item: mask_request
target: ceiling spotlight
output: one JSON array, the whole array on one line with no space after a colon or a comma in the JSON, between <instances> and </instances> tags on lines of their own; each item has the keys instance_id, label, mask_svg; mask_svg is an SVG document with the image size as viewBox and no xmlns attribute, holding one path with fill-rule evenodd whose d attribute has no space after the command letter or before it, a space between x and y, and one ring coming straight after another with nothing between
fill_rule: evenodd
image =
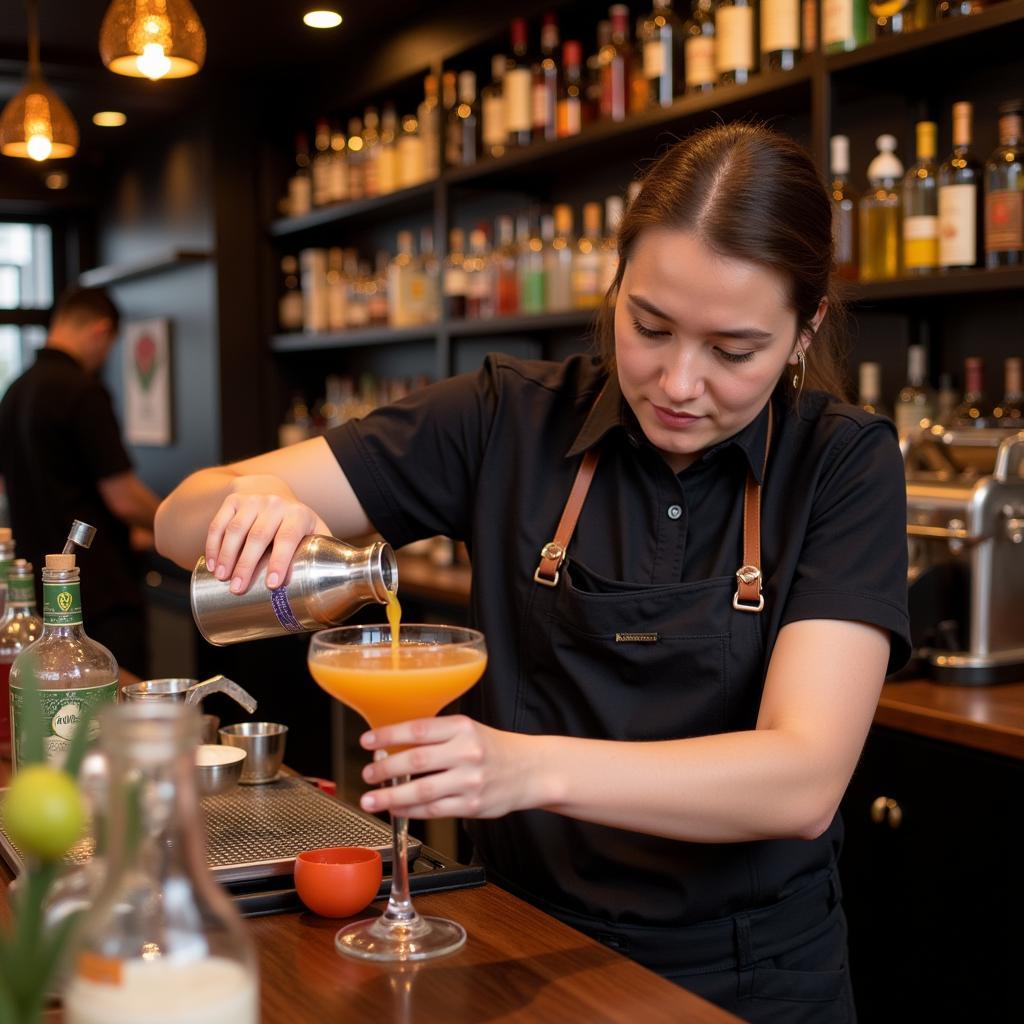
<instances>
[{"instance_id":1,"label":"ceiling spotlight","mask_svg":"<svg viewBox=\"0 0 1024 1024\"><path fill-rule=\"evenodd\" d=\"M336 27L342 23L342 16L336 11L324 9L308 11L303 17L303 22L309 27L321 29L328 29Z\"/></svg>"},{"instance_id":2,"label":"ceiling spotlight","mask_svg":"<svg viewBox=\"0 0 1024 1024\"><path fill-rule=\"evenodd\" d=\"M124 125L127 119L125 113L118 111L99 111L93 115L92 120L95 125L103 127L119 127Z\"/></svg>"}]
</instances>

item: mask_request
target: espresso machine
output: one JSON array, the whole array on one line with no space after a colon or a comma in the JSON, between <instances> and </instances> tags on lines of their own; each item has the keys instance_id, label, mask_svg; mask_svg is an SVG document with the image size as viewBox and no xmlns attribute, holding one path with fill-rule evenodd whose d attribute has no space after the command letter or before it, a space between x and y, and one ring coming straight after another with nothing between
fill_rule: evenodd
<instances>
[{"instance_id":1,"label":"espresso machine","mask_svg":"<svg viewBox=\"0 0 1024 1024\"><path fill-rule=\"evenodd\" d=\"M907 477L908 591L914 661L901 675L924 674L943 684L980 685L1024 679L1024 431L1000 428L951 430L932 425L914 436L901 438Z\"/></svg>"}]
</instances>

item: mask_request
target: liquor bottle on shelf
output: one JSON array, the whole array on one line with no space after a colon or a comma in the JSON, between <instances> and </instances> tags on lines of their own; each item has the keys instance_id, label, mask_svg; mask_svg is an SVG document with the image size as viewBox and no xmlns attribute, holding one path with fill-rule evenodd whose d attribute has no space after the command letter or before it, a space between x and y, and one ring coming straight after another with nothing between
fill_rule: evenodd
<instances>
[{"instance_id":1,"label":"liquor bottle on shelf","mask_svg":"<svg viewBox=\"0 0 1024 1024\"><path fill-rule=\"evenodd\" d=\"M327 267L327 254L324 248L305 248L300 253L301 285L303 300L303 327L306 332L321 332L328 330L328 304L326 283Z\"/></svg>"},{"instance_id":2,"label":"liquor bottle on shelf","mask_svg":"<svg viewBox=\"0 0 1024 1024\"><path fill-rule=\"evenodd\" d=\"M288 216L297 217L309 213L312 207L312 187L308 141L305 133L297 133L295 140L295 168L292 176L288 182Z\"/></svg>"},{"instance_id":3,"label":"liquor bottle on shelf","mask_svg":"<svg viewBox=\"0 0 1024 1024\"><path fill-rule=\"evenodd\" d=\"M507 150L507 136L505 92L504 78L507 62L503 55L495 55L492 59L492 81L482 90L481 103L481 133L483 152L494 158L501 157Z\"/></svg>"},{"instance_id":4,"label":"liquor bottle on shelf","mask_svg":"<svg viewBox=\"0 0 1024 1024\"><path fill-rule=\"evenodd\" d=\"M714 54L715 48L715 25L713 13L713 0L693 0L691 17L686 24L686 39L684 48L685 90L687 94L692 94L712 91L717 83Z\"/></svg>"},{"instance_id":5,"label":"liquor bottle on shelf","mask_svg":"<svg viewBox=\"0 0 1024 1024\"><path fill-rule=\"evenodd\" d=\"M979 357L968 357L965 361L965 392L959 404L953 412L951 425L956 428L986 427L992 425L992 407L985 395L984 380L984 361Z\"/></svg>"},{"instance_id":6,"label":"liquor bottle on shelf","mask_svg":"<svg viewBox=\"0 0 1024 1024\"><path fill-rule=\"evenodd\" d=\"M397 250L388 267L388 291L389 325L394 328L416 326L419 322L417 318L422 306L422 281L416 284L417 269L414 264L413 233L407 230L397 232Z\"/></svg>"},{"instance_id":7,"label":"liquor bottle on shelf","mask_svg":"<svg viewBox=\"0 0 1024 1024\"><path fill-rule=\"evenodd\" d=\"M364 184L363 143L361 118L353 117L348 121L348 163L349 197L353 200L361 200L365 197Z\"/></svg>"},{"instance_id":8,"label":"liquor bottle on shelf","mask_svg":"<svg viewBox=\"0 0 1024 1024\"><path fill-rule=\"evenodd\" d=\"M1 570L6 580L6 605L4 613L0 618L0 755L9 759L11 752L11 733L9 677L13 662L23 650L38 639L43 629L43 622L36 612L36 603L32 565L22 559L7 561L7 570ZM4 544L0 538L0 548Z\"/></svg>"},{"instance_id":9,"label":"liquor bottle on shelf","mask_svg":"<svg viewBox=\"0 0 1024 1024\"><path fill-rule=\"evenodd\" d=\"M573 308L572 289L572 269L574 249L572 208L567 203L554 206L553 216L554 236L550 248L546 250L547 312L567 312Z\"/></svg>"},{"instance_id":10,"label":"liquor bottle on shelf","mask_svg":"<svg viewBox=\"0 0 1024 1024\"><path fill-rule=\"evenodd\" d=\"M479 137L480 119L476 96L476 77L474 71L463 71L458 74L457 85L457 101L448 114L446 137L446 163L450 166L470 166L476 163L479 155Z\"/></svg>"},{"instance_id":11,"label":"liquor bottle on shelf","mask_svg":"<svg viewBox=\"0 0 1024 1024\"><path fill-rule=\"evenodd\" d=\"M1022 114L1024 110L1024 100L1010 100L999 105L999 144L985 164L985 241L986 267L991 268L1021 266L1024 262L1024 153L1022 149Z\"/></svg>"},{"instance_id":12,"label":"liquor bottle on shelf","mask_svg":"<svg viewBox=\"0 0 1024 1024\"><path fill-rule=\"evenodd\" d=\"M354 329L364 328L370 326L368 296L366 288L366 280L370 273L370 267L367 262L358 260L356 253L352 250L347 256L348 265L350 269L346 271L346 279L348 283L348 291L346 301L347 326Z\"/></svg>"},{"instance_id":13,"label":"liquor bottle on shelf","mask_svg":"<svg viewBox=\"0 0 1024 1024\"><path fill-rule=\"evenodd\" d=\"M881 368L877 362L862 362L859 366L859 378L858 405L869 412L884 416L888 414L881 403Z\"/></svg>"},{"instance_id":14,"label":"liquor bottle on shelf","mask_svg":"<svg viewBox=\"0 0 1024 1024\"><path fill-rule=\"evenodd\" d=\"M901 218L900 197L896 189L905 169L895 153L897 142L894 136L885 133L875 140L879 151L868 167L869 190L859 200L860 279L864 281L884 280L899 277L901 270Z\"/></svg>"},{"instance_id":15,"label":"liquor bottle on shelf","mask_svg":"<svg viewBox=\"0 0 1024 1024\"><path fill-rule=\"evenodd\" d=\"M364 287L368 322L370 326L387 326L389 322L389 315L387 281L387 272L389 257L386 252L377 251L373 273L366 278Z\"/></svg>"},{"instance_id":16,"label":"liquor bottle on shelf","mask_svg":"<svg viewBox=\"0 0 1024 1024\"><path fill-rule=\"evenodd\" d=\"M328 250L327 257L326 289L327 295L327 317L329 331L343 331L347 324L346 304L347 298L347 283L344 278L344 255L341 247L333 247Z\"/></svg>"},{"instance_id":17,"label":"liquor bottle on shelf","mask_svg":"<svg viewBox=\"0 0 1024 1024\"><path fill-rule=\"evenodd\" d=\"M330 202L340 202L349 199L348 164L345 133L336 125L331 132L331 154L328 175L328 198Z\"/></svg>"},{"instance_id":18,"label":"liquor bottle on shelf","mask_svg":"<svg viewBox=\"0 0 1024 1024\"><path fill-rule=\"evenodd\" d=\"M968 102L958 102L953 105L953 152L938 169L939 265L944 269L968 269L982 265L980 224L982 219L982 185L983 167L970 150L972 138L972 105Z\"/></svg>"},{"instance_id":19,"label":"liquor bottle on shelf","mask_svg":"<svg viewBox=\"0 0 1024 1024\"><path fill-rule=\"evenodd\" d=\"M829 0L822 4L822 42L826 52L831 53L852 51L870 42L872 38L871 24L866 0Z\"/></svg>"},{"instance_id":20,"label":"liquor bottle on shelf","mask_svg":"<svg viewBox=\"0 0 1024 1024\"><path fill-rule=\"evenodd\" d=\"M115 659L108 649L89 638L83 626L80 575L74 554L48 554L42 572L44 604L43 629L37 640L19 653L11 667L9 681L11 706L13 761L16 770L24 766L27 752L23 750L19 719L25 705L24 688L27 683L39 689L46 760L55 767L62 764L72 735L83 715L117 700L119 670Z\"/></svg>"},{"instance_id":21,"label":"liquor bottle on shelf","mask_svg":"<svg viewBox=\"0 0 1024 1024\"><path fill-rule=\"evenodd\" d=\"M364 112L362 137L363 193L365 198L373 198L382 194L379 175L380 125L379 114L375 107L367 107Z\"/></svg>"},{"instance_id":22,"label":"liquor bottle on shelf","mask_svg":"<svg viewBox=\"0 0 1024 1024\"><path fill-rule=\"evenodd\" d=\"M324 205L330 201L330 169L332 157L330 138L330 126L327 120L322 118L317 120L315 128L314 141L315 152L312 161L312 201L314 206Z\"/></svg>"},{"instance_id":23,"label":"liquor bottle on shelf","mask_svg":"<svg viewBox=\"0 0 1024 1024\"><path fill-rule=\"evenodd\" d=\"M507 145L511 148L528 146L532 140L532 64L528 54L528 31L526 18L514 18L511 24L510 32L512 55L507 61L504 76L505 117L507 133Z\"/></svg>"},{"instance_id":24,"label":"liquor bottle on shelf","mask_svg":"<svg viewBox=\"0 0 1024 1024\"><path fill-rule=\"evenodd\" d=\"M817 0L801 0L801 49L803 54L816 53L819 47L818 40L819 22Z\"/></svg>"},{"instance_id":25,"label":"liquor bottle on shelf","mask_svg":"<svg viewBox=\"0 0 1024 1024\"><path fill-rule=\"evenodd\" d=\"M607 20L600 20L597 25L597 49L586 59L586 77L584 115L584 122L603 118L604 65L611 52L611 22Z\"/></svg>"},{"instance_id":26,"label":"liquor bottle on shelf","mask_svg":"<svg viewBox=\"0 0 1024 1024\"><path fill-rule=\"evenodd\" d=\"M602 82L601 97L601 117L615 121L623 121L630 112L630 89L633 55L629 40L629 9L623 4L615 4L609 10L611 28L610 41L604 49L601 67Z\"/></svg>"},{"instance_id":27,"label":"liquor bottle on shelf","mask_svg":"<svg viewBox=\"0 0 1024 1024\"><path fill-rule=\"evenodd\" d=\"M936 15L941 19L968 16L980 13L988 4L983 0L940 0L936 5Z\"/></svg>"},{"instance_id":28,"label":"liquor bottle on shelf","mask_svg":"<svg viewBox=\"0 0 1024 1024\"><path fill-rule=\"evenodd\" d=\"M420 310L418 316L418 323L433 323L439 319L441 299L440 265L434 250L432 227L423 227L420 232L420 243L419 252L415 258L414 264L422 280L422 287L420 295Z\"/></svg>"},{"instance_id":29,"label":"liquor bottle on shelf","mask_svg":"<svg viewBox=\"0 0 1024 1024\"><path fill-rule=\"evenodd\" d=\"M603 294L601 290L601 203L589 202L583 206L583 231L577 243L572 266L572 295L574 307L578 309L593 309L600 305Z\"/></svg>"},{"instance_id":30,"label":"liquor bottle on shelf","mask_svg":"<svg viewBox=\"0 0 1024 1024\"><path fill-rule=\"evenodd\" d=\"M614 282L619 262L617 233L624 209L622 196L614 195L605 199L605 231L601 243L601 269L599 290L603 298Z\"/></svg>"},{"instance_id":31,"label":"liquor bottle on shelf","mask_svg":"<svg viewBox=\"0 0 1024 1024\"><path fill-rule=\"evenodd\" d=\"M642 71L649 84L649 102L652 107L668 107L683 90L683 51L685 32L683 24L672 9L671 0L653 0L653 10L641 20L637 35L642 54Z\"/></svg>"},{"instance_id":32,"label":"liquor bottle on shelf","mask_svg":"<svg viewBox=\"0 0 1024 1024\"><path fill-rule=\"evenodd\" d=\"M920 275L932 273L937 270L939 262L939 234L937 180L935 164L937 125L930 121L921 121L916 124L916 139L917 161L904 175L901 198L903 215L904 269L907 274Z\"/></svg>"},{"instance_id":33,"label":"liquor bottle on shelf","mask_svg":"<svg viewBox=\"0 0 1024 1024\"><path fill-rule=\"evenodd\" d=\"M793 70L802 53L801 42L801 8L799 0L762 0L760 11L760 39L761 67L770 70Z\"/></svg>"},{"instance_id":34,"label":"liquor bottle on shelf","mask_svg":"<svg viewBox=\"0 0 1024 1024\"><path fill-rule=\"evenodd\" d=\"M567 40L563 45L562 55L563 67L558 87L558 95L556 107L556 133L558 138L566 138L580 133L583 123L584 89L582 74L582 44L577 40Z\"/></svg>"},{"instance_id":35,"label":"liquor bottle on shelf","mask_svg":"<svg viewBox=\"0 0 1024 1024\"><path fill-rule=\"evenodd\" d=\"M754 21L754 11L751 0L717 0L714 11L716 31L715 53L716 71L720 84L746 84L755 70Z\"/></svg>"},{"instance_id":36,"label":"liquor bottle on shelf","mask_svg":"<svg viewBox=\"0 0 1024 1024\"><path fill-rule=\"evenodd\" d=\"M466 318L489 318L495 314L495 291L491 255L488 250L488 236L483 228L478 227L472 230L469 237L469 252L465 263L466 271Z\"/></svg>"},{"instance_id":37,"label":"liquor bottle on shelf","mask_svg":"<svg viewBox=\"0 0 1024 1024\"><path fill-rule=\"evenodd\" d=\"M907 367L907 382L898 394L894 410L894 421L898 431L902 435L912 434L929 426L935 417L935 405L933 396L926 382L926 351L924 345L915 345L908 346Z\"/></svg>"},{"instance_id":38,"label":"liquor bottle on shelf","mask_svg":"<svg viewBox=\"0 0 1024 1024\"><path fill-rule=\"evenodd\" d=\"M849 184L849 137L837 134L830 139L831 163L831 178L830 197L832 205L832 222L836 268L839 276L854 281L858 276L857 229L857 208L858 196Z\"/></svg>"},{"instance_id":39,"label":"liquor bottle on shelf","mask_svg":"<svg viewBox=\"0 0 1024 1024\"><path fill-rule=\"evenodd\" d=\"M423 163L421 180L433 180L439 175L440 169L441 141L441 110L438 97L438 80L436 75L428 74L424 80L424 98L418 107L417 118L423 151Z\"/></svg>"},{"instance_id":40,"label":"liquor bottle on shelf","mask_svg":"<svg viewBox=\"0 0 1024 1024\"><path fill-rule=\"evenodd\" d=\"M516 315L519 311L517 260L518 253L515 238L515 227L513 217L506 215L497 217L497 239L492 255L492 261L494 268L495 303L497 316Z\"/></svg>"},{"instance_id":41,"label":"liquor bottle on shelf","mask_svg":"<svg viewBox=\"0 0 1024 1024\"><path fill-rule=\"evenodd\" d=\"M959 395L954 385L952 373L942 372L939 379L939 386L936 396L936 422L944 426L952 425L953 414L959 402Z\"/></svg>"},{"instance_id":42,"label":"liquor bottle on shelf","mask_svg":"<svg viewBox=\"0 0 1024 1024\"><path fill-rule=\"evenodd\" d=\"M557 55L559 44L559 32L556 14L548 12L543 18L541 30L541 57L533 70L532 105L533 137L535 141L550 140L557 137L557 105L559 94L559 70L557 62Z\"/></svg>"},{"instance_id":43,"label":"liquor bottle on shelf","mask_svg":"<svg viewBox=\"0 0 1024 1024\"><path fill-rule=\"evenodd\" d=\"M425 177L425 151L424 140L421 135L417 118L412 115L405 115L401 122L401 132L398 142L398 188L407 188L421 183Z\"/></svg>"},{"instance_id":44,"label":"liquor bottle on shelf","mask_svg":"<svg viewBox=\"0 0 1024 1024\"><path fill-rule=\"evenodd\" d=\"M526 238L519 245L518 275L519 313L526 315L543 314L546 310L546 277L544 256L545 242L539 230L539 219L535 216L524 218Z\"/></svg>"},{"instance_id":45,"label":"liquor bottle on shelf","mask_svg":"<svg viewBox=\"0 0 1024 1024\"><path fill-rule=\"evenodd\" d=\"M449 232L449 250L444 263L443 286L445 308L447 319L456 320L465 318L467 314L467 280L465 244L465 234L462 229L454 228Z\"/></svg>"},{"instance_id":46,"label":"liquor bottle on shelf","mask_svg":"<svg viewBox=\"0 0 1024 1024\"><path fill-rule=\"evenodd\" d=\"M279 299L278 316L280 330L288 332L297 332L303 329L304 309L302 292L299 287L298 262L294 255L285 255L281 261L284 290Z\"/></svg>"},{"instance_id":47,"label":"liquor bottle on shelf","mask_svg":"<svg viewBox=\"0 0 1024 1024\"><path fill-rule=\"evenodd\" d=\"M993 410L993 421L996 426L1020 430L1024 428L1024 378L1022 378L1022 357L1008 357L1004 364L1004 393L1002 398Z\"/></svg>"},{"instance_id":48,"label":"liquor bottle on shelf","mask_svg":"<svg viewBox=\"0 0 1024 1024\"><path fill-rule=\"evenodd\" d=\"M643 55L639 40L644 18L638 18L636 23L635 30L636 47L630 70L628 110L630 115L641 114L653 106L651 82L646 76L643 64Z\"/></svg>"},{"instance_id":49,"label":"liquor bottle on shelf","mask_svg":"<svg viewBox=\"0 0 1024 1024\"><path fill-rule=\"evenodd\" d=\"M399 127L396 109L391 103L383 108L380 125L380 140L377 150L377 179L381 195L396 191L398 187L398 154L397 147Z\"/></svg>"}]
</instances>

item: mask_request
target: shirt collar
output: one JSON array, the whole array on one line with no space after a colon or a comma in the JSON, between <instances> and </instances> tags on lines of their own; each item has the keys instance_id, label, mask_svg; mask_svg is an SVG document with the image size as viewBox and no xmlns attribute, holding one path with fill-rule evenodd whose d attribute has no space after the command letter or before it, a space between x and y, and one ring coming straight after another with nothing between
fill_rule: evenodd
<instances>
[{"instance_id":1,"label":"shirt collar","mask_svg":"<svg viewBox=\"0 0 1024 1024\"><path fill-rule=\"evenodd\" d=\"M622 428L632 439L647 443L643 433L622 395L617 377L613 372L597 397L573 443L566 453L566 458L574 457L595 446L614 428ZM734 435L702 453L700 461L709 461L726 451L735 449L744 459L758 483L762 483L768 416L768 403L750 423Z\"/></svg>"}]
</instances>

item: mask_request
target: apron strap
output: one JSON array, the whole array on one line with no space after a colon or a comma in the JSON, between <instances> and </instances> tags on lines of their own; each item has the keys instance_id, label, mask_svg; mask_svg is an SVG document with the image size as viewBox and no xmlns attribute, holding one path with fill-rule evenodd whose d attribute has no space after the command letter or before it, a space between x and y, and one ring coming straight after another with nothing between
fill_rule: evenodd
<instances>
[{"instance_id":1,"label":"apron strap","mask_svg":"<svg viewBox=\"0 0 1024 1024\"><path fill-rule=\"evenodd\" d=\"M557 586L559 578L559 570L566 553L569 542L573 534L594 475L600 456L599 449L590 449L585 454L574 481L570 494L555 532L555 538L544 546L541 552L541 560L534 574L534 582L551 587Z\"/></svg>"},{"instance_id":2,"label":"apron strap","mask_svg":"<svg viewBox=\"0 0 1024 1024\"><path fill-rule=\"evenodd\" d=\"M743 565L736 572L737 588L732 601L734 609L745 612L760 613L764 607L764 599L761 589L762 580L760 542L760 513L761 487L749 467L744 492L743 527ZM762 480L765 475L772 434L773 418L772 404L769 400L767 430L762 469Z\"/></svg>"}]
</instances>

